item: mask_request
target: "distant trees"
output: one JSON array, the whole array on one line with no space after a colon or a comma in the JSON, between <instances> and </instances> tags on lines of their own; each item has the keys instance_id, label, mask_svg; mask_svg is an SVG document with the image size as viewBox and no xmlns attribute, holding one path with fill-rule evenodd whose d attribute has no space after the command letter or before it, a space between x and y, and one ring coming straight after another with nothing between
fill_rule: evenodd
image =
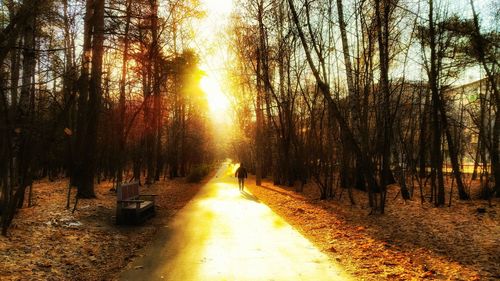
<instances>
[{"instance_id":1,"label":"distant trees","mask_svg":"<svg viewBox=\"0 0 500 281\"><path fill-rule=\"evenodd\" d=\"M474 162L474 172L482 167L479 177L487 196L492 194L488 187L494 180L496 194L500 196L500 124L498 82L498 31L482 22L474 2L470 0L471 18L453 15L442 0L431 0L415 3L402 0L346 0L324 1L302 0L240 0L232 17L230 36L235 59L230 69L237 126L240 134L231 145L235 153L257 176L257 183L270 176L275 184L294 186L299 192L309 179L319 186L321 200L332 198L347 190L351 203L356 204L351 188L366 191L373 213L384 213L387 187L397 182L405 199L412 197L415 181L419 186L422 201L428 199L440 207L446 203L447 175L451 175L450 197L456 184L460 200L472 197L462 170L464 162ZM198 0L167 1L149 0L48 0L1 1L0 8L0 173L2 222L4 234L18 207L30 199L32 181L47 175L51 180L62 174L71 177L71 184L78 187L78 197L95 197L94 182L109 178L117 184L131 180L143 180L148 185L164 177L187 176L194 169L213 160L214 147L206 102L197 85L203 74L198 68L199 56L190 49L192 20L203 16ZM476 96L461 92L455 86L466 69L480 68L485 76Z\"/></svg>"},{"instance_id":2,"label":"distant trees","mask_svg":"<svg viewBox=\"0 0 500 281\"><path fill-rule=\"evenodd\" d=\"M242 91L253 93L254 119L240 120L256 127L254 168L263 167L275 184L292 185L298 181L314 180L320 190L320 198L325 199L339 195L337 188L346 188L354 205L355 199L350 191L352 187L367 191L372 212L384 213L387 186L397 182L405 199L412 197L415 181L420 184L422 200L429 195L426 190L428 175L431 182L430 197L437 206L445 205L446 174L445 164L449 161L451 165L452 185L457 185L459 199L469 199L470 195L462 174L465 145L461 131L479 129L480 135L493 128L484 119L473 125L466 122L463 115L464 103L456 100L452 84L461 78L462 70L481 64L481 57L488 58L485 73L494 68L495 60L491 52L496 32L482 36L476 21L448 14L442 1L432 0L416 4L405 1L383 0L360 1L256 0L242 2L233 23L233 41L238 54L240 79L235 85ZM498 112L498 105L487 102L488 106L481 108ZM493 164L499 152L488 150ZM489 79L493 95L496 90L495 79ZM492 133L487 143L495 143ZM479 41L481 46L491 51L486 52L477 46ZM260 150L264 150L263 159Z\"/></svg>"}]
</instances>

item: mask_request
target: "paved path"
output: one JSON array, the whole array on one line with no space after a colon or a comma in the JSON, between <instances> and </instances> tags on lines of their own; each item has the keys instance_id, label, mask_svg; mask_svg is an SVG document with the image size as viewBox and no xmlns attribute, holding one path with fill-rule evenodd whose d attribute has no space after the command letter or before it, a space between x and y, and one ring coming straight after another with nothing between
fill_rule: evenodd
<instances>
[{"instance_id":1,"label":"paved path","mask_svg":"<svg viewBox=\"0 0 500 281\"><path fill-rule=\"evenodd\" d=\"M142 257L134 261L130 270L121 273L120 280L173 280L177 281L270 280L346 280L350 279L310 242L250 193L240 193L233 173L234 167L229 164L224 164L215 176L187 206L178 213L171 224L163 229L150 247L145 250Z\"/></svg>"}]
</instances>

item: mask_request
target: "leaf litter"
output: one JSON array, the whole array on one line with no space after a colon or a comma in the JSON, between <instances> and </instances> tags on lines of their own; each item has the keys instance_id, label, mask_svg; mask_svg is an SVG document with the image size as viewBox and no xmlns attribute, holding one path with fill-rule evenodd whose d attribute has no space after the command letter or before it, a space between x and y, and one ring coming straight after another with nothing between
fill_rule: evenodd
<instances>
[{"instance_id":1,"label":"leaf litter","mask_svg":"<svg viewBox=\"0 0 500 281\"><path fill-rule=\"evenodd\" d=\"M45 180L38 181L33 187L33 206L20 209L14 220L7 237L0 236L0 275L2 280L115 280L119 271L138 255L138 251L149 243L160 228L166 224L199 190L203 183L194 184L186 183L183 178L170 181L163 181L148 187L141 187L141 194L157 194L157 216L138 226L119 226L115 224L116 195L111 189L113 183L105 182L95 186L96 199L80 199L75 214L65 208L66 202L67 180L60 180L52 182ZM72 190L72 201L76 192Z\"/></svg>"}]
</instances>

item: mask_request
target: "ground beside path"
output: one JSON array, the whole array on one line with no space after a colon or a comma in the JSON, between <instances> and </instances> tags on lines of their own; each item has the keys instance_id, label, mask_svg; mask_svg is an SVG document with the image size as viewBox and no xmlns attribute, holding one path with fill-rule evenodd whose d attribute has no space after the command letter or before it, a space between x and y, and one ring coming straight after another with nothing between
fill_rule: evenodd
<instances>
[{"instance_id":1,"label":"ground beside path","mask_svg":"<svg viewBox=\"0 0 500 281\"><path fill-rule=\"evenodd\" d=\"M203 187L200 193L183 209L178 213L171 224L165 226L154 243L143 252L141 257L128 266L129 269L121 274L120 280L201 280L206 281L239 280L349 280L348 276L298 232L249 192L239 193L232 166L226 164L218 172L215 178Z\"/></svg>"},{"instance_id":2,"label":"ground beside path","mask_svg":"<svg viewBox=\"0 0 500 281\"><path fill-rule=\"evenodd\" d=\"M312 183L307 184L302 193L295 192L293 187L275 186L266 180L261 187L255 186L253 177L249 182L250 191L275 212L296 228L332 259L337 261L355 280L500 280L500 274L500 205L500 199L495 199L490 208L487 201L476 200L470 201L461 201L454 199L451 207L436 208L430 203L421 203L417 193L414 200L405 202L398 195L398 189L395 185L389 189L386 215L368 215L369 212L366 193L355 190L356 205L351 207L346 191L341 199L319 200L318 188ZM485 213L478 213L477 208L485 208Z\"/></svg>"},{"instance_id":3,"label":"ground beside path","mask_svg":"<svg viewBox=\"0 0 500 281\"><path fill-rule=\"evenodd\" d=\"M141 193L157 193L157 215L140 226L118 226L114 224L116 201L116 194L110 190L112 183L104 182L96 186L96 199L80 199L76 213L65 209L67 180L49 181L45 179L37 182L33 185L34 206L21 208L15 219L7 237L0 236L0 280L113 280L120 271L124 267L136 256L138 251L150 242L160 227L166 224L196 194L204 183L188 183L182 178L173 180L161 181L149 187L141 187Z\"/></svg>"}]
</instances>

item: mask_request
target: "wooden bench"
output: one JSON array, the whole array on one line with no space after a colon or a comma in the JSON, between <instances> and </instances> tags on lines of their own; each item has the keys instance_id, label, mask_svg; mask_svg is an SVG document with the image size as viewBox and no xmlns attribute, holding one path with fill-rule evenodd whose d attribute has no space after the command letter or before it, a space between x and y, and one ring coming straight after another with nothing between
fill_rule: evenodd
<instances>
[{"instance_id":1,"label":"wooden bench","mask_svg":"<svg viewBox=\"0 0 500 281\"><path fill-rule=\"evenodd\" d=\"M137 224L155 215L155 199L156 195L144 195L139 193L139 183L137 182L119 185L117 186L117 198L116 221L117 224Z\"/></svg>"}]
</instances>

